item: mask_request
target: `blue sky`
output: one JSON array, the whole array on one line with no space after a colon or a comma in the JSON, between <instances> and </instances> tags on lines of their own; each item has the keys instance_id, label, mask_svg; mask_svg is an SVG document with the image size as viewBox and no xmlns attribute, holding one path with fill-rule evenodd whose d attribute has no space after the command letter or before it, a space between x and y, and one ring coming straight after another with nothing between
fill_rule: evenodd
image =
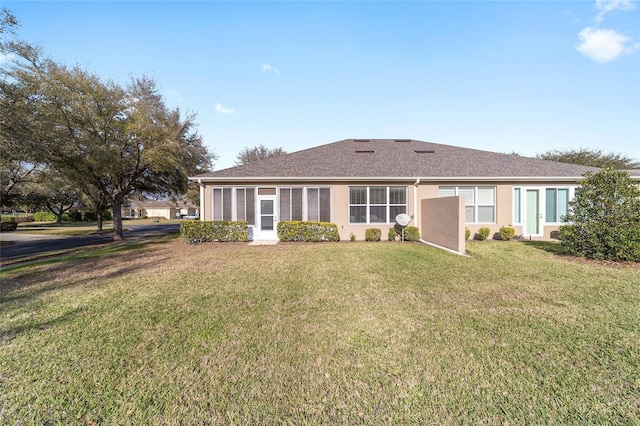
<instances>
[{"instance_id":1,"label":"blue sky","mask_svg":"<svg viewBox=\"0 0 640 426\"><path fill-rule=\"evenodd\" d=\"M347 138L409 138L499 152L515 152L530 156L553 149L600 149L640 159L640 13L637 3L629 0L557 1L272 2L160 1L48 1L44 2L2 0L0 4L8 9L20 20L19 37L42 46L52 58L70 65L78 64L104 77L126 84L128 77L146 75L156 79L168 106L198 115L199 130L207 146L218 156L215 170L232 166L241 148L262 144L291 152Z\"/></svg>"}]
</instances>

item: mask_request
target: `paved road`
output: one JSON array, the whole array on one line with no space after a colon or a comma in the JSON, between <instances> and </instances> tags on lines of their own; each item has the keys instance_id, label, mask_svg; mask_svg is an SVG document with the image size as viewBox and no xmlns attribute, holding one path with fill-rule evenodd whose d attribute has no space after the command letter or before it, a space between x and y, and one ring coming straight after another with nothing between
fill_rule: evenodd
<instances>
[{"instance_id":1,"label":"paved road","mask_svg":"<svg viewBox=\"0 0 640 426\"><path fill-rule=\"evenodd\" d=\"M82 236L58 236L31 234L27 234L21 231L15 232L4 232L0 234L1 241L14 241L13 245L0 247L0 257L3 261L13 260L65 250L109 243L113 241L111 234L92 235ZM162 235L179 231L179 224L175 223L170 223L166 224L156 224L134 225L126 224L127 229L124 233L124 239L135 239Z\"/></svg>"}]
</instances>

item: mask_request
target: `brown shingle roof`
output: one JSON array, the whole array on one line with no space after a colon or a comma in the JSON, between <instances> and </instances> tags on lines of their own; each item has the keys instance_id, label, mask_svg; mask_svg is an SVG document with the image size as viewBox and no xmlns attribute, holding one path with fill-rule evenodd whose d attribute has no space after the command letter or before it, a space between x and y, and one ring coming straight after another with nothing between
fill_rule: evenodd
<instances>
[{"instance_id":1,"label":"brown shingle roof","mask_svg":"<svg viewBox=\"0 0 640 426\"><path fill-rule=\"evenodd\" d=\"M195 178L353 178L357 177L386 178L461 178L468 177L488 178L492 177L501 178L580 177L584 173L595 168L538 159L413 140L380 139L360 140L348 139L240 166L225 169L201 175Z\"/></svg>"}]
</instances>

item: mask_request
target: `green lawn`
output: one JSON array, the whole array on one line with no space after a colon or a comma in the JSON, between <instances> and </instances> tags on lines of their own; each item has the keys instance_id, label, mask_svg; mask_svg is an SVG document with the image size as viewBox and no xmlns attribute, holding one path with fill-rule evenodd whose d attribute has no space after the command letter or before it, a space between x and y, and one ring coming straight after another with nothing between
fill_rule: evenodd
<instances>
[{"instance_id":1,"label":"green lawn","mask_svg":"<svg viewBox=\"0 0 640 426\"><path fill-rule=\"evenodd\" d=\"M152 244L104 249L101 256L78 255L63 260L3 271L0 313L0 424L429 424L637 424L640 417L640 268L630 266L607 265L576 260L555 254L558 246L552 243L495 242L469 243L470 257L457 256L422 245L407 243L333 243L257 246L229 243L192 246L166 240Z\"/></svg>"}]
</instances>

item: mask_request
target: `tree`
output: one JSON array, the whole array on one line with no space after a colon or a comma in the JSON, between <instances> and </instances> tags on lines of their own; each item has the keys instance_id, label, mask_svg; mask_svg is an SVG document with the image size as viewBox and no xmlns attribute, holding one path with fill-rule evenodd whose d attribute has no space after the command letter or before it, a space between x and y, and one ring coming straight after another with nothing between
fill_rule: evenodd
<instances>
[{"instance_id":1,"label":"tree","mask_svg":"<svg viewBox=\"0 0 640 426\"><path fill-rule=\"evenodd\" d=\"M627 170L640 168L640 162L620 154L612 153L605 153L599 149L592 150L583 148L577 150L573 149L569 150L551 150L537 155L537 158L554 161L602 168L605 167L610 167L617 170Z\"/></svg>"},{"instance_id":2,"label":"tree","mask_svg":"<svg viewBox=\"0 0 640 426\"><path fill-rule=\"evenodd\" d=\"M255 161L263 160L268 158L275 157L286 154L286 152L281 148L268 148L263 145L260 145L252 148L246 147L237 155L235 165L243 165L248 164Z\"/></svg>"},{"instance_id":3,"label":"tree","mask_svg":"<svg viewBox=\"0 0 640 426\"><path fill-rule=\"evenodd\" d=\"M605 168L595 173L588 171L576 190L575 199L569 203L571 209L565 219L568 224L560 227L559 238L561 243L568 253L589 258L622 261L640 261L640 190L637 183L630 178L627 172Z\"/></svg>"},{"instance_id":4,"label":"tree","mask_svg":"<svg viewBox=\"0 0 640 426\"><path fill-rule=\"evenodd\" d=\"M34 161L31 154L21 141L31 132L26 124L34 118L34 111L29 109L26 105L17 105L12 101L20 97L16 92L20 90L19 86L9 80L1 79L0 84L0 135L0 205L4 207L10 207L19 203L19 194L21 185L32 181L34 173L40 169L41 165ZM0 56L7 60L10 56L12 43L9 35L15 35L15 29L18 25L17 19L5 8L1 8L0 13Z\"/></svg>"},{"instance_id":5,"label":"tree","mask_svg":"<svg viewBox=\"0 0 640 426\"><path fill-rule=\"evenodd\" d=\"M112 207L115 240L123 239L121 209L125 197L133 192L172 197L186 190L188 176L203 173L210 169L213 157L203 145L201 137L195 130L195 116L191 115L183 118L179 110L169 110L158 92L155 82L145 77L131 79L128 85L122 86L112 81L103 81L98 76L78 67L69 68L44 56L40 49L21 42L9 44L9 49L17 59L2 69L2 86L11 89L4 91L7 103L11 104L16 119L23 121L29 111L32 115L29 122L0 120L0 131L19 143L38 161L46 164L80 189L94 188L100 196L100 203Z\"/></svg>"}]
</instances>

